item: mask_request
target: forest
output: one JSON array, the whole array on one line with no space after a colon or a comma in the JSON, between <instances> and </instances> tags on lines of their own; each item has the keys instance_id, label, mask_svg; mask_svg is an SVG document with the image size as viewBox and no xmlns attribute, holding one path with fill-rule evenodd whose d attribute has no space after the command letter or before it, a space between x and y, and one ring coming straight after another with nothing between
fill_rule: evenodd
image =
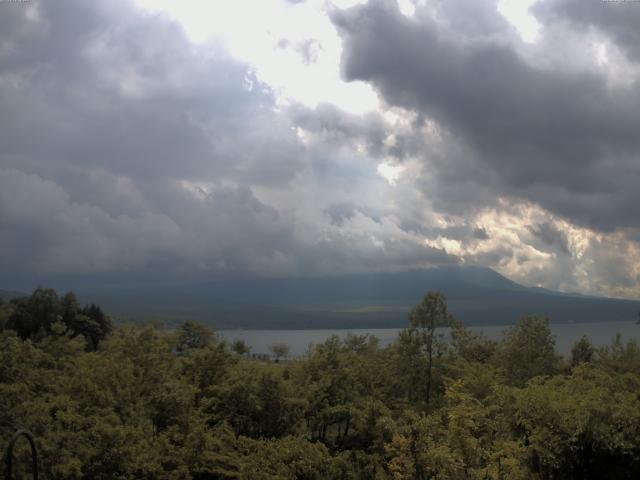
<instances>
[{"instance_id":1,"label":"forest","mask_svg":"<svg viewBox=\"0 0 640 480\"><path fill-rule=\"evenodd\" d=\"M49 479L351 479L640 479L640 348L634 340L623 342L613 331L610 346L596 349L586 337L578 341L566 359L556 353L547 317L523 317L506 329L502 341L492 341L472 332L450 315L444 295L430 291L410 313L406 327L391 345L382 347L374 336L333 337L311 348L300 358L286 358L286 348L278 358L255 358L241 341L226 344L204 325L190 321L172 330L157 324L115 326L98 305L81 306L73 293L58 295L53 289L37 288L31 296L3 302L0 306L0 437L5 443L18 428L33 432L39 451L40 478ZM26 441L16 451L16 463L25 478L30 478ZM451 339L446 342L439 326L451 328Z\"/></svg>"}]
</instances>

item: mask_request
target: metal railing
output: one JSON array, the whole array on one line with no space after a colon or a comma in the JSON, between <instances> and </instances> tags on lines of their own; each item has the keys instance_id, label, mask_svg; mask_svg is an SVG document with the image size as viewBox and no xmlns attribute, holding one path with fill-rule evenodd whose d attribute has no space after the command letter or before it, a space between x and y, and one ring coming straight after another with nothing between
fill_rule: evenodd
<instances>
[{"instance_id":1,"label":"metal railing","mask_svg":"<svg viewBox=\"0 0 640 480\"><path fill-rule=\"evenodd\" d=\"M6 451L4 463L5 463L5 480L15 480L13 474L13 453L14 447L18 439L22 436L26 437L31 447L32 465L32 474L34 480L38 480L37 450L34 438L32 434L25 430L18 430L12 437L9 443Z\"/></svg>"}]
</instances>

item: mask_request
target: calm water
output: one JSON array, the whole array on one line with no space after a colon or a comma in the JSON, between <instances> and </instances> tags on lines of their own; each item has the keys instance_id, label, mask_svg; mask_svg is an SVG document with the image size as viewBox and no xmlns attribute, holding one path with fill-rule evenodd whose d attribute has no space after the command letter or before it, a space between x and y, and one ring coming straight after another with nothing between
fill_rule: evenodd
<instances>
[{"instance_id":1,"label":"calm water","mask_svg":"<svg viewBox=\"0 0 640 480\"><path fill-rule=\"evenodd\" d=\"M400 329L369 329L335 330L328 329L324 330L223 330L218 332L221 337L230 342L241 338L252 348L251 353L266 354L270 353L269 347L275 343L284 343L290 346L290 355L295 356L302 355L310 344L317 344L322 343L333 334L343 338L349 333L360 335L368 334L377 337L384 346L395 340ZM568 355L574 342L585 334L595 346L609 345L617 333L621 334L624 342L633 338L640 340L640 326L633 322L596 323L550 324L551 330L556 340L556 351L563 355ZM481 327L471 327L471 330L484 333L487 338L497 340L502 337L505 326L485 326Z\"/></svg>"}]
</instances>

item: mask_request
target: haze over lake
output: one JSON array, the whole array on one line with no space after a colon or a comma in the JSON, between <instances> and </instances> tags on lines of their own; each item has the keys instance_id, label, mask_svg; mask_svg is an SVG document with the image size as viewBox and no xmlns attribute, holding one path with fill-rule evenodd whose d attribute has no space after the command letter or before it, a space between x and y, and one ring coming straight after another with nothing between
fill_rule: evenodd
<instances>
[{"instance_id":1,"label":"haze over lake","mask_svg":"<svg viewBox=\"0 0 640 480\"><path fill-rule=\"evenodd\" d=\"M271 345L278 343L284 343L290 346L290 355L295 356L303 355L310 344L320 344L334 334L344 339L349 333L356 335L370 335L378 338L382 346L388 345L396 339L400 329L392 328L384 329L332 329L310 330L222 330L218 332L220 337L230 342L240 339L245 341L251 348L251 353L258 354L269 354ZM640 326L634 322L598 322L594 323L550 324L550 328L556 340L556 351L563 356L569 355L572 345L584 335L588 337L596 347L610 345L617 333L621 335L623 342L633 339L640 339ZM502 336L506 326L469 327L473 332L482 332L488 339L499 340Z\"/></svg>"}]
</instances>

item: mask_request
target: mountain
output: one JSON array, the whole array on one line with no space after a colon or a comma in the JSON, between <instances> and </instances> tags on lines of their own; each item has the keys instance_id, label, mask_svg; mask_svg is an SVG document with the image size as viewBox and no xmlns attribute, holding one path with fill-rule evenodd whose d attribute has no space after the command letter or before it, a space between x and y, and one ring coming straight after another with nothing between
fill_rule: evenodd
<instances>
[{"instance_id":1,"label":"mountain","mask_svg":"<svg viewBox=\"0 0 640 480\"><path fill-rule=\"evenodd\" d=\"M0 289L0 298L4 301L8 301L14 298L25 297L23 296L28 296L28 294L21 292L8 290L4 290Z\"/></svg>"},{"instance_id":2,"label":"mountain","mask_svg":"<svg viewBox=\"0 0 640 480\"><path fill-rule=\"evenodd\" d=\"M372 328L401 327L407 325L407 313L427 291L438 290L446 294L451 313L468 325L510 325L523 315L544 315L559 323L636 320L640 311L640 301L612 299L575 295L519 285L488 268L455 266L390 273L372 273L333 277L272 279L238 279L162 286L130 285L91 290L81 287L76 289L81 301L99 303L121 320L160 319L171 323L189 319L204 321L218 328L294 329L299 328Z\"/></svg>"}]
</instances>

